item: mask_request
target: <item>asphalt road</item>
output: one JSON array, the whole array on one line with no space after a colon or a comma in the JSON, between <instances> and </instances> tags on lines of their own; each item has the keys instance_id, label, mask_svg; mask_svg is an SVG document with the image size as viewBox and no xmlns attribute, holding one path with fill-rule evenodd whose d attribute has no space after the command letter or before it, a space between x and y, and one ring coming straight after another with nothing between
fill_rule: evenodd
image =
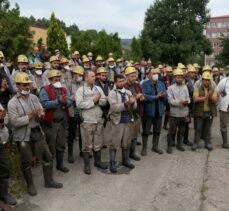
<instances>
[{"instance_id":1,"label":"asphalt road","mask_svg":"<svg viewBox=\"0 0 229 211\"><path fill-rule=\"evenodd\" d=\"M100 171L93 167L92 174L88 176L83 173L83 160L76 154L74 164L65 164L70 168L70 172L66 174L56 171L54 172L56 180L64 183L64 188L57 190L44 188L42 171L40 167L34 169L34 178L38 193L36 197L31 197L25 194L24 202L13 210L20 211L119 211L229 211L229 150L221 149L221 136L219 130L219 121L216 117L212 130L212 140L214 147L213 151L209 152L203 148L193 152L186 146L186 152L180 152L174 149L174 153L170 155L165 152L162 156L150 151L152 144L152 137L149 138L148 153L146 157L142 157L140 162L135 162L136 168L130 171L120 165L118 175L109 174L109 171ZM167 131L163 130L161 135L160 144L161 148L166 152L166 139ZM103 159L108 161L108 157L107 148L103 152ZM190 140L193 141L193 127L191 123ZM137 150L140 155L141 146L137 146ZM120 152L117 160L121 159Z\"/></svg>"}]
</instances>

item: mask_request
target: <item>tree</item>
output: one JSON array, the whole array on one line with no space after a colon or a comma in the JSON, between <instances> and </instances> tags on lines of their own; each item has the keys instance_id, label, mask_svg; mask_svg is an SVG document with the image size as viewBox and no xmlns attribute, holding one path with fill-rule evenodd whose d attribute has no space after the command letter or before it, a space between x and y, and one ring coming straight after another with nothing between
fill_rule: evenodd
<instances>
[{"instance_id":1,"label":"tree","mask_svg":"<svg viewBox=\"0 0 229 211\"><path fill-rule=\"evenodd\" d=\"M10 4L8 0L0 0L0 29L1 33L0 40L0 48L4 53L6 57L15 60L19 54L27 54L29 51L32 45L32 33L29 29L29 22L26 18L22 17L20 17L20 9L18 5L16 4L14 8L10 9Z\"/></svg>"},{"instance_id":2,"label":"tree","mask_svg":"<svg viewBox=\"0 0 229 211\"><path fill-rule=\"evenodd\" d=\"M43 39L40 37L37 41L37 47L40 49L43 42Z\"/></svg>"},{"instance_id":3,"label":"tree","mask_svg":"<svg viewBox=\"0 0 229 211\"><path fill-rule=\"evenodd\" d=\"M55 17L55 14L53 13L51 14L50 23L48 28L47 37L47 45L49 50L53 53L54 53L55 49L59 49L65 56L67 56L69 52L68 53L68 48L67 44L66 37L64 30L63 30Z\"/></svg>"},{"instance_id":4,"label":"tree","mask_svg":"<svg viewBox=\"0 0 229 211\"><path fill-rule=\"evenodd\" d=\"M131 58L135 61L139 61L142 57L142 53L141 46L139 40L134 37L133 38L131 44Z\"/></svg>"},{"instance_id":5,"label":"tree","mask_svg":"<svg viewBox=\"0 0 229 211\"><path fill-rule=\"evenodd\" d=\"M221 52L220 51L219 55L216 56L216 63L221 66L225 66L229 65L229 55L228 57L229 53L229 37L227 34L226 36L222 36L221 39L221 47L223 48Z\"/></svg>"},{"instance_id":6,"label":"tree","mask_svg":"<svg viewBox=\"0 0 229 211\"><path fill-rule=\"evenodd\" d=\"M167 63L175 65L179 62L186 63L188 59L194 55L203 53L207 54L211 54L211 47L210 43L203 34L204 26L209 19L209 11L205 8L209 0L156 0L154 4L146 11L143 31L142 29L140 40L144 57L153 59L155 61L162 63Z\"/></svg>"}]
</instances>

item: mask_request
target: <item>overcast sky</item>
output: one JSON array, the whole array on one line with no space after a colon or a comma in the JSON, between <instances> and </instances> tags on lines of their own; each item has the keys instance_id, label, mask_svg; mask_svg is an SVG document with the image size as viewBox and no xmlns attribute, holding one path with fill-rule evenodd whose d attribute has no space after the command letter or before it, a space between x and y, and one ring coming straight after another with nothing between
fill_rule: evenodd
<instances>
[{"instance_id":1,"label":"overcast sky","mask_svg":"<svg viewBox=\"0 0 229 211\"><path fill-rule=\"evenodd\" d=\"M49 19L52 11L54 11L57 18L61 19L68 25L75 23L82 30L91 29L95 29L99 31L103 29L110 33L118 32L121 38L131 38L134 36L138 36L143 27L144 17L146 9L155 1L151 0L95 0L97 1L87 0L10 0L11 6L12 6L16 3L18 3L20 7L21 15L28 16L32 15L36 18L40 18L44 17ZM210 0L209 7L211 12L211 16L229 15L229 0Z\"/></svg>"}]
</instances>

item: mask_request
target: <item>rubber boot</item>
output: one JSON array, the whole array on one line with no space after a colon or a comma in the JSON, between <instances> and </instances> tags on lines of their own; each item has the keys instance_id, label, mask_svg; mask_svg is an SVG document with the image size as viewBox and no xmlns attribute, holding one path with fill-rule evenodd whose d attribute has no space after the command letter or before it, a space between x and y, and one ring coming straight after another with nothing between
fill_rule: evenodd
<instances>
[{"instance_id":1,"label":"rubber boot","mask_svg":"<svg viewBox=\"0 0 229 211\"><path fill-rule=\"evenodd\" d=\"M108 165L102 162L101 161L101 150L97 151L94 151L93 149L94 162L94 166L102 169L107 169L108 167Z\"/></svg>"},{"instance_id":2,"label":"rubber boot","mask_svg":"<svg viewBox=\"0 0 229 211\"><path fill-rule=\"evenodd\" d=\"M208 151L212 151L213 149L213 147L210 140L206 139L208 140L205 140L205 147Z\"/></svg>"},{"instance_id":3,"label":"rubber boot","mask_svg":"<svg viewBox=\"0 0 229 211\"><path fill-rule=\"evenodd\" d=\"M152 151L153 151L159 154L163 154L163 151L162 150L158 148L159 142L159 137L161 136L157 135L154 135L153 138L152 143L153 141Z\"/></svg>"},{"instance_id":4,"label":"rubber boot","mask_svg":"<svg viewBox=\"0 0 229 211\"><path fill-rule=\"evenodd\" d=\"M53 166L51 165L47 165L49 166L43 166L43 172L45 184L46 189L47 188L62 188L63 186L63 184L61 183L59 183L53 180Z\"/></svg>"},{"instance_id":5,"label":"rubber boot","mask_svg":"<svg viewBox=\"0 0 229 211\"><path fill-rule=\"evenodd\" d=\"M117 173L117 168L115 162L116 154L116 150L109 149L111 150L109 150L110 160L110 172L115 173Z\"/></svg>"},{"instance_id":6,"label":"rubber boot","mask_svg":"<svg viewBox=\"0 0 229 211\"><path fill-rule=\"evenodd\" d=\"M80 157L83 157L82 146L82 139L80 129L79 131L79 149L80 155L79 153Z\"/></svg>"},{"instance_id":7,"label":"rubber boot","mask_svg":"<svg viewBox=\"0 0 229 211\"><path fill-rule=\"evenodd\" d=\"M137 156L135 152L136 152L136 148L137 140L135 139L133 139L130 146L130 152L129 157L132 159L136 161L140 161L141 158L138 156Z\"/></svg>"},{"instance_id":8,"label":"rubber boot","mask_svg":"<svg viewBox=\"0 0 229 211\"><path fill-rule=\"evenodd\" d=\"M223 141L222 148L228 149L229 147L228 143L227 142L227 131L221 131L221 133Z\"/></svg>"},{"instance_id":9,"label":"rubber boot","mask_svg":"<svg viewBox=\"0 0 229 211\"><path fill-rule=\"evenodd\" d=\"M177 146L177 150L181 151L185 151L185 148L183 146L183 142L182 144L183 140L182 141L183 137L178 133L177 134L177 143L178 141Z\"/></svg>"},{"instance_id":10,"label":"rubber boot","mask_svg":"<svg viewBox=\"0 0 229 211\"><path fill-rule=\"evenodd\" d=\"M27 184L27 191L29 195L33 196L37 195L37 192L33 182L32 174L30 166L29 168L28 168L24 170L23 169L23 174Z\"/></svg>"},{"instance_id":11,"label":"rubber boot","mask_svg":"<svg viewBox=\"0 0 229 211\"><path fill-rule=\"evenodd\" d=\"M69 137L68 144L68 162L70 163L74 163L73 152L73 140L69 140L71 139Z\"/></svg>"},{"instance_id":12,"label":"rubber boot","mask_svg":"<svg viewBox=\"0 0 229 211\"><path fill-rule=\"evenodd\" d=\"M9 184L8 179L4 179L3 181L2 179L2 184L0 184L0 200L1 200L5 203L10 206L13 206L17 204L17 201L16 200L8 191Z\"/></svg>"},{"instance_id":13,"label":"rubber boot","mask_svg":"<svg viewBox=\"0 0 229 211\"><path fill-rule=\"evenodd\" d=\"M129 150L127 149L122 149L122 165L123 165L128 168L132 169L135 168L135 165L130 162L129 157Z\"/></svg>"},{"instance_id":14,"label":"rubber boot","mask_svg":"<svg viewBox=\"0 0 229 211\"><path fill-rule=\"evenodd\" d=\"M189 140L188 135L189 137L189 127L187 122L186 125L187 123L186 127L183 137L183 144L187 145L188 146L192 146L193 145Z\"/></svg>"},{"instance_id":15,"label":"rubber boot","mask_svg":"<svg viewBox=\"0 0 229 211\"><path fill-rule=\"evenodd\" d=\"M142 156L146 156L147 154L147 146L148 136L144 136L142 137L142 141L143 145L142 143L142 149L141 154Z\"/></svg>"},{"instance_id":16,"label":"rubber boot","mask_svg":"<svg viewBox=\"0 0 229 211\"><path fill-rule=\"evenodd\" d=\"M168 130L169 128L168 127L169 115L166 114L164 120L164 122L163 129Z\"/></svg>"},{"instance_id":17,"label":"rubber boot","mask_svg":"<svg viewBox=\"0 0 229 211\"><path fill-rule=\"evenodd\" d=\"M69 169L63 165L64 152L60 151L56 151L56 160L57 166L56 164L56 169L61 171L65 173L69 172Z\"/></svg>"},{"instance_id":18,"label":"rubber boot","mask_svg":"<svg viewBox=\"0 0 229 211\"><path fill-rule=\"evenodd\" d=\"M171 137L171 142L172 140L171 144L172 142L172 147L175 147L176 145L176 140L175 142L176 134L172 134Z\"/></svg>"},{"instance_id":19,"label":"rubber boot","mask_svg":"<svg viewBox=\"0 0 229 211\"><path fill-rule=\"evenodd\" d=\"M198 149L199 144L199 140L200 139L196 138L194 139L194 143L191 148L192 151L196 151L197 147Z\"/></svg>"},{"instance_id":20,"label":"rubber boot","mask_svg":"<svg viewBox=\"0 0 229 211\"><path fill-rule=\"evenodd\" d=\"M85 174L89 174L90 175L91 174L90 161L90 153L88 152L83 152L84 164L84 172Z\"/></svg>"},{"instance_id":21,"label":"rubber boot","mask_svg":"<svg viewBox=\"0 0 229 211\"><path fill-rule=\"evenodd\" d=\"M172 135L169 135L168 133L167 138L167 152L168 154L172 154Z\"/></svg>"}]
</instances>

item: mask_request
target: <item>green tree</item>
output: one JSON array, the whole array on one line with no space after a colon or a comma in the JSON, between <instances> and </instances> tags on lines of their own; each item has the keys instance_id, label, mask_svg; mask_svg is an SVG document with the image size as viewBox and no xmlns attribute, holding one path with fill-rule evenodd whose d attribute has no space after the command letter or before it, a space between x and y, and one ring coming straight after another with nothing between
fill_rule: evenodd
<instances>
[{"instance_id":1,"label":"green tree","mask_svg":"<svg viewBox=\"0 0 229 211\"><path fill-rule=\"evenodd\" d=\"M16 60L17 55L22 54L27 54L29 51L32 45L32 33L29 29L29 20L23 17L20 17L20 9L18 5L16 4L14 8L10 9L10 4L8 0L0 0L0 33L1 31L0 40L0 48L4 53L6 57L12 59L12 60Z\"/></svg>"},{"instance_id":2,"label":"green tree","mask_svg":"<svg viewBox=\"0 0 229 211\"><path fill-rule=\"evenodd\" d=\"M37 47L40 49L43 42L43 39L40 37L37 41Z\"/></svg>"},{"instance_id":3,"label":"green tree","mask_svg":"<svg viewBox=\"0 0 229 211\"><path fill-rule=\"evenodd\" d=\"M206 7L209 0L156 0L154 4L146 11L144 23L144 27L141 34L141 44L144 57L153 59L155 61L177 65L178 62L186 63L188 59L194 55L203 53L207 54L211 54L211 47L210 43L203 34L204 26L209 19L209 12Z\"/></svg>"},{"instance_id":4,"label":"green tree","mask_svg":"<svg viewBox=\"0 0 229 211\"><path fill-rule=\"evenodd\" d=\"M139 41L139 40L134 37L133 38L131 44L131 56L134 61L140 61L141 57L142 59L142 54L141 45Z\"/></svg>"},{"instance_id":5,"label":"green tree","mask_svg":"<svg viewBox=\"0 0 229 211\"><path fill-rule=\"evenodd\" d=\"M229 36L222 36L221 39L221 47L223 48L221 52L220 51L219 55L216 56L216 63L221 66L225 66L229 65Z\"/></svg>"},{"instance_id":6,"label":"green tree","mask_svg":"<svg viewBox=\"0 0 229 211\"><path fill-rule=\"evenodd\" d=\"M68 53L68 48L67 44L66 37L65 33L63 29L60 25L55 17L55 14L53 13L52 12L51 16L48 29L47 36L47 45L49 50L53 53L54 53L55 49L59 49L60 51L64 53L65 56L67 56L69 52Z\"/></svg>"}]
</instances>

